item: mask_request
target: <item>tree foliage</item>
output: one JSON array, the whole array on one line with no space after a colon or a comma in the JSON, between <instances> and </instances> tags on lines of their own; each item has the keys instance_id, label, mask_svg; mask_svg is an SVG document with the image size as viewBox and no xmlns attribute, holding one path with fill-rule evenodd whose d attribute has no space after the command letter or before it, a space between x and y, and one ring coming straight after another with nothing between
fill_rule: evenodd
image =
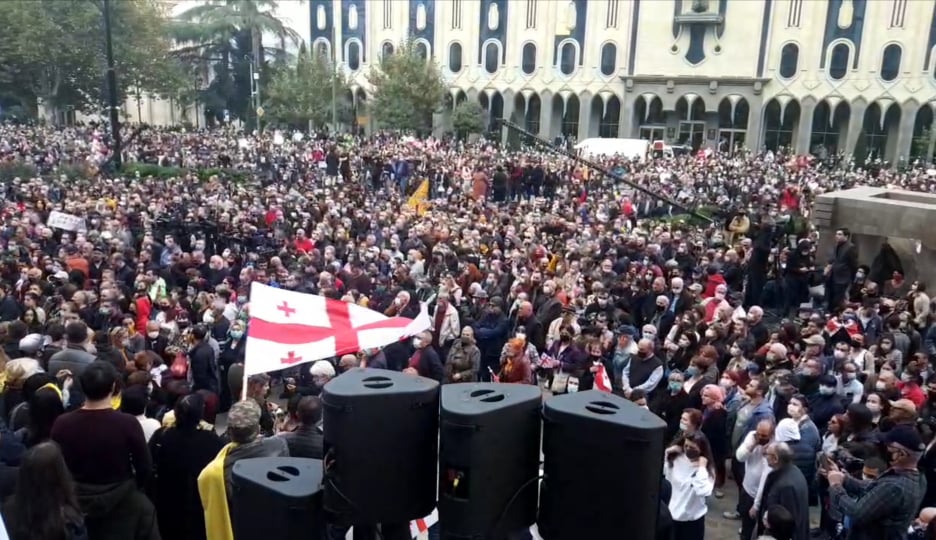
<instances>
[{"instance_id":1,"label":"tree foliage","mask_svg":"<svg viewBox=\"0 0 936 540\"><path fill-rule=\"evenodd\" d=\"M62 2L55 0L7 0L0 11L0 25L4 30L0 46L0 96L15 100L33 112L39 101L53 109L72 107L83 112L100 112L106 100L106 66L102 0L93 0ZM171 40L167 34L165 4L156 0L120 0L110 2L112 38L119 91L122 98L133 86L149 94L167 96L172 93L179 66L170 57Z\"/></svg>"},{"instance_id":2,"label":"tree foliage","mask_svg":"<svg viewBox=\"0 0 936 540\"><path fill-rule=\"evenodd\" d=\"M423 55L424 50L419 44L409 41L400 45L394 54L383 57L378 65L372 65L366 78L373 88L373 96L370 102L371 109L376 120L382 127L424 133L431 131L433 114L440 106L446 93L446 87L438 67L433 59L426 59Z\"/></svg>"},{"instance_id":3,"label":"tree foliage","mask_svg":"<svg viewBox=\"0 0 936 540\"><path fill-rule=\"evenodd\" d=\"M307 126L320 127L332 122L332 98L334 97L339 122L348 122L352 106L347 98L349 92L347 79L340 71L336 70L328 58L306 51L304 44L297 55L296 65L277 70L273 76L267 89L267 109L271 120L293 127L305 129Z\"/></svg>"},{"instance_id":4,"label":"tree foliage","mask_svg":"<svg viewBox=\"0 0 936 540\"><path fill-rule=\"evenodd\" d=\"M194 70L213 74L200 96L209 114L219 119L227 109L233 117L248 119L252 117L254 109L251 105L251 65L260 75L261 88L265 88L272 78L272 63L282 66L287 62L286 43L300 43L299 35L275 15L278 2L271 0L213 0L187 9L174 19L170 28L171 34L178 44L175 55ZM279 39L279 47L263 47L260 40L265 34ZM266 104L261 92L261 105Z\"/></svg>"},{"instance_id":5,"label":"tree foliage","mask_svg":"<svg viewBox=\"0 0 936 540\"><path fill-rule=\"evenodd\" d=\"M469 100L465 100L460 103L453 109L452 116L452 122L454 131L459 138L463 138L469 135L483 132L485 128L485 113L483 109L477 101Z\"/></svg>"}]
</instances>

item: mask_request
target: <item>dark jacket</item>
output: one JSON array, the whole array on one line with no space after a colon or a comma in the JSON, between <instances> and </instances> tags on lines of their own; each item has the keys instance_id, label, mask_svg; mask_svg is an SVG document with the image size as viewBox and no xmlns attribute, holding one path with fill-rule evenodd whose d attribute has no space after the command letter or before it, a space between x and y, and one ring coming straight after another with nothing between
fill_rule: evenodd
<instances>
[{"instance_id":1,"label":"dark jacket","mask_svg":"<svg viewBox=\"0 0 936 540\"><path fill-rule=\"evenodd\" d=\"M822 395L820 394L813 397L810 401L809 405L810 415L820 433L824 433L829 422L834 415L844 413L845 409L843 406L841 397L836 394L828 395Z\"/></svg>"},{"instance_id":2,"label":"dark jacket","mask_svg":"<svg viewBox=\"0 0 936 540\"><path fill-rule=\"evenodd\" d=\"M154 433L149 443L153 461L153 468L149 494L157 511L159 530L163 538L183 540L207 540L204 521L204 514L197 484L198 475L215 457L223 446L221 440L214 431L199 430L187 431L174 428L161 428Z\"/></svg>"},{"instance_id":3,"label":"dark jacket","mask_svg":"<svg viewBox=\"0 0 936 540\"><path fill-rule=\"evenodd\" d=\"M159 533L154 506L144 494L138 490L134 480L128 480L117 484L97 485L78 483L76 487L78 502L85 516L85 522L90 538L94 540L157 540L161 538Z\"/></svg>"},{"instance_id":4,"label":"dark jacket","mask_svg":"<svg viewBox=\"0 0 936 540\"><path fill-rule=\"evenodd\" d=\"M800 436L799 440L789 442L788 444L794 454L793 461L803 474L810 488L810 492L813 492L817 473L816 457L821 448L822 441L820 433L812 420L808 418L799 423L799 430Z\"/></svg>"},{"instance_id":5,"label":"dark jacket","mask_svg":"<svg viewBox=\"0 0 936 540\"><path fill-rule=\"evenodd\" d=\"M295 431L287 433L280 434L279 437L285 440L289 450L289 456L293 457L317 459L323 459L324 451L323 449L324 443L323 433L319 426L309 426L302 424Z\"/></svg>"},{"instance_id":6,"label":"dark jacket","mask_svg":"<svg viewBox=\"0 0 936 540\"><path fill-rule=\"evenodd\" d=\"M480 351L477 346L472 343L465 345L459 340L455 342L450 350L444 366L445 370L445 375L444 382L448 383L459 382L477 382L480 366ZM453 378L456 373L461 377L457 380Z\"/></svg>"},{"instance_id":7,"label":"dark jacket","mask_svg":"<svg viewBox=\"0 0 936 540\"><path fill-rule=\"evenodd\" d=\"M76 381L79 375L83 372L84 368L96 359L94 355L88 352L82 347L77 345L69 344L61 351L53 355L49 360L49 372L53 376L63 369L69 369Z\"/></svg>"},{"instance_id":8,"label":"dark jacket","mask_svg":"<svg viewBox=\"0 0 936 540\"><path fill-rule=\"evenodd\" d=\"M801 471L791 463L770 472L767 477L763 489L763 493L756 523L761 525L765 511L774 505L779 504L789 511L793 516L795 524L792 540L809 540L810 536L808 496L808 485Z\"/></svg>"},{"instance_id":9,"label":"dark jacket","mask_svg":"<svg viewBox=\"0 0 936 540\"><path fill-rule=\"evenodd\" d=\"M413 353L419 355L418 359L414 365L420 376L432 379L441 383L444 376L444 368L438 354L433 346L429 345Z\"/></svg>"},{"instance_id":10,"label":"dark jacket","mask_svg":"<svg viewBox=\"0 0 936 540\"><path fill-rule=\"evenodd\" d=\"M851 284L857 271L858 265L858 249L850 242L846 242L835 246L831 263L831 271L829 277L831 283L838 285L847 285Z\"/></svg>"},{"instance_id":11,"label":"dark jacket","mask_svg":"<svg viewBox=\"0 0 936 540\"><path fill-rule=\"evenodd\" d=\"M202 341L194 346L189 353L189 358L193 380L193 391L205 389L220 394L220 388L217 364L214 351L207 341Z\"/></svg>"},{"instance_id":12,"label":"dark jacket","mask_svg":"<svg viewBox=\"0 0 936 540\"><path fill-rule=\"evenodd\" d=\"M841 486L833 486L829 488L831 506L851 517L851 527L848 540L905 540L909 525L917 515L918 510L926 489L926 479L918 470L904 471L888 469L878 479L866 483L847 476Z\"/></svg>"}]
</instances>

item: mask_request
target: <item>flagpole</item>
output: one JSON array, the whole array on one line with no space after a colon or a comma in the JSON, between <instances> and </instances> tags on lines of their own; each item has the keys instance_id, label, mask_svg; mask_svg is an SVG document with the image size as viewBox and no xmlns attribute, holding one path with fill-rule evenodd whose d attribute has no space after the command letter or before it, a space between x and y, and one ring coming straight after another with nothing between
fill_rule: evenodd
<instances>
[{"instance_id":1,"label":"flagpole","mask_svg":"<svg viewBox=\"0 0 936 540\"><path fill-rule=\"evenodd\" d=\"M242 388L240 400L243 401L247 399L247 394L248 378L249 378L245 370L243 377L242 384Z\"/></svg>"}]
</instances>

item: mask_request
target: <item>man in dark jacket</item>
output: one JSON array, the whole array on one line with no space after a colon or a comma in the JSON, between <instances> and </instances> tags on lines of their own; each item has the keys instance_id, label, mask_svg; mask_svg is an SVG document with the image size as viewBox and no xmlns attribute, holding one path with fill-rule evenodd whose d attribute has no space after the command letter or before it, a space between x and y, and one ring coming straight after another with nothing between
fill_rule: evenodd
<instances>
[{"instance_id":1,"label":"man in dark jacket","mask_svg":"<svg viewBox=\"0 0 936 540\"><path fill-rule=\"evenodd\" d=\"M67 369L76 379L82 373L85 367L95 361L95 356L89 353L85 347L88 336L88 329L85 323L80 321L75 321L68 324L65 329L66 337L66 345L64 349L52 355L49 361L49 373L55 376L60 370Z\"/></svg>"},{"instance_id":2,"label":"man in dark jacket","mask_svg":"<svg viewBox=\"0 0 936 540\"><path fill-rule=\"evenodd\" d=\"M813 396L810 400L809 404L810 416L813 420L820 433L824 433L829 421L835 414L841 414L845 412L841 398L836 392L837 381L833 375L827 374L819 377L819 393Z\"/></svg>"},{"instance_id":3,"label":"man in dark jacket","mask_svg":"<svg viewBox=\"0 0 936 540\"><path fill-rule=\"evenodd\" d=\"M809 540L809 521L808 484L802 473L793 462L794 453L786 443L773 443L765 450L764 455L770 470L763 486L760 504L757 510L757 516L756 523L761 526L765 510L774 505L780 505L786 509L792 514L795 524L793 540Z\"/></svg>"},{"instance_id":4,"label":"man in dark jacket","mask_svg":"<svg viewBox=\"0 0 936 540\"><path fill-rule=\"evenodd\" d=\"M430 332L423 332L413 337L412 341L415 351L411 357L407 369L415 371L418 375L435 380L441 383L444 376L444 368L438 354L432 345L432 336Z\"/></svg>"},{"instance_id":5,"label":"man in dark jacket","mask_svg":"<svg viewBox=\"0 0 936 540\"><path fill-rule=\"evenodd\" d=\"M890 460L890 467L874 480L866 482L852 478L832 464L827 476L829 483L830 505L850 519L849 540L897 540L906 538L908 527L915 517L926 490L926 480L917 467L925 447L919 434L913 426L899 425L883 434L883 442L886 446Z\"/></svg>"},{"instance_id":6,"label":"man in dark jacket","mask_svg":"<svg viewBox=\"0 0 936 540\"><path fill-rule=\"evenodd\" d=\"M298 428L292 432L280 434L279 436L286 440L290 456L315 459L323 459L323 433L320 425L322 414L321 402L318 397L310 396L304 396L299 401L296 411L296 416L299 422Z\"/></svg>"},{"instance_id":7,"label":"man in dark jacket","mask_svg":"<svg viewBox=\"0 0 936 540\"><path fill-rule=\"evenodd\" d=\"M192 335L194 342L193 346L189 353L189 359L192 371L193 385L193 392L204 389L219 394L220 390L217 360L213 349L207 340L208 331L206 325L198 324L192 330Z\"/></svg>"}]
</instances>

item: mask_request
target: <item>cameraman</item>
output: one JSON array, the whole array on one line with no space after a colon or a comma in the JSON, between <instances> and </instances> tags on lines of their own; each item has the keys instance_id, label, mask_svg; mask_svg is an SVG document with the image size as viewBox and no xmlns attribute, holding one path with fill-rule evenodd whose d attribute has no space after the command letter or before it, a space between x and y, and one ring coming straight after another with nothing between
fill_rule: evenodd
<instances>
[{"instance_id":1,"label":"cameraman","mask_svg":"<svg viewBox=\"0 0 936 540\"><path fill-rule=\"evenodd\" d=\"M898 425L881 435L890 459L890 467L875 480L864 481L848 476L832 462L827 463L828 469L825 473L829 483L830 505L849 518L850 522L849 540L878 540L903 539L916 514L925 491L925 479L918 469L917 464L924 450L922 439L914 427L907 425Z\"/></svg>"}]
</instances>

